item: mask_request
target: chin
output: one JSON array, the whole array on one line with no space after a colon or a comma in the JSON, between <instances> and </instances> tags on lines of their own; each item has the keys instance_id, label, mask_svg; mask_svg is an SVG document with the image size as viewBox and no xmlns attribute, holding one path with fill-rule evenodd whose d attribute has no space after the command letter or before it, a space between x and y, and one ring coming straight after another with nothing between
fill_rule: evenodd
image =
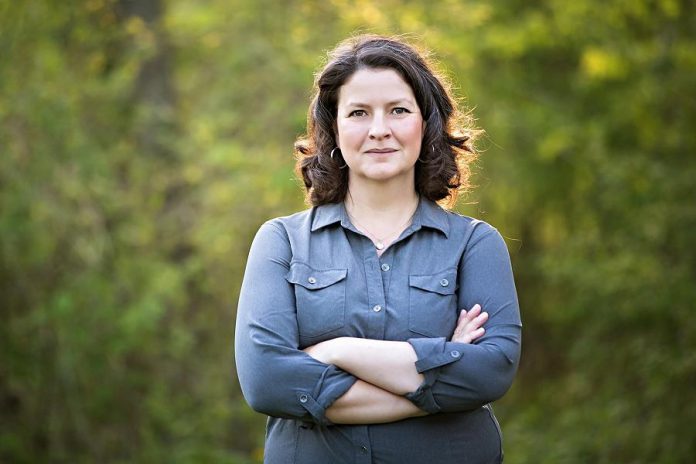
<instances>
[{"instance_id":1,"label":"chin","mask_svg":"<svg viewBox=\"0 0 696 464\"><path fill-rule=\"evenodd\" d=\"M394 169L375 169L363 173L363 177L367 178L371 180L381 181L385 181L404 176L408 173L402 170Z\"/></svg>"}]
</instances>

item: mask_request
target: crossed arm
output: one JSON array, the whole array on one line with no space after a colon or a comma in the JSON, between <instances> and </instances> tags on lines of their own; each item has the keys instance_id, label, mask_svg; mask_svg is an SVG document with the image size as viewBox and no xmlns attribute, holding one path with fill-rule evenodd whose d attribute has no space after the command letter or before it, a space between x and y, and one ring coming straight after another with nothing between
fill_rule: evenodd
<instances>
[{"instance_id":1,"label":"crossed arm","mask_svg":"<svg viewBox=\"0 0 696 464\"><path fill-rule=\"evenodd\" d=\"M320 423L370 423L389 422L427 413L470 410L501 397L510 386L518 364L521 339L521 321L507 250L502 239L492 228L484 230L471 239L459 273L459 308L472 308L461 315L452 338L417 338L402 342L369 340L346 337L331 340L300 350L297 315L293 304L295 297L293 288L286 280L292 257L287 234L282 226L272 222L261 227L252 245L240 295L235 342L235 355L240 384L245 397L254 410L272 416ZM475 308L475 302L487 310L489 320Z\"/></svg>"},{"instance_id":2,"label":"crossed arm","mask_svg":"<svg viewBox=\"0 0 696 464\"><path fill-rule=\"evenodd\" d=\"M376 340L347 337L339 337L308 347L304 351L320 362L334 365L355 376L359 379L345 394L337 399L326 411L327 418L334 423L356 424L389 422L428 414L402 395L416 390L424 382L424 375L419 373L416 368L417 355L412 346L406 342ZM485 334L483 326L489 315L481 310L481 306L477 304L470 311L462 310L452 337L452 342L469 343Z\"/></svg>"}]
</instances>

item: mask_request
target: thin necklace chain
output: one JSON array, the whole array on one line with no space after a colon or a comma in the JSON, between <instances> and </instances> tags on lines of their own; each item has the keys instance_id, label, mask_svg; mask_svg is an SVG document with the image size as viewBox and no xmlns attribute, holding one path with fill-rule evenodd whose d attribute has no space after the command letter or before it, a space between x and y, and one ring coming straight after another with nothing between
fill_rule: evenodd
<instances>
[{"instance_id":1,"label":"thin necklace chain","mask_svg":"<svg viewBox=\"0 0 696 464\"><path fill-rule=\"evenodd\" d=\"M401 233L411 222L417 210L419 202L419 196L414 210L407 220L397 228L393 229L390 233L381 238L372 233L363 225L359 223L349 211L347 205L345 209L351 222L364 232L371 240L376 249L381 251L387 246L387 240L397 234Z\"/></svg>"}]
</instances>

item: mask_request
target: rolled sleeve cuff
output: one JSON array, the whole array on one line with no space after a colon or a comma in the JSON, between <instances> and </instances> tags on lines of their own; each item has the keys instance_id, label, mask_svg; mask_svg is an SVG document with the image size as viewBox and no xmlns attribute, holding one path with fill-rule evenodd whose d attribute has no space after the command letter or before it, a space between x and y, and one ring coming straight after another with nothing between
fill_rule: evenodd
<instances>
[{"instance_id":1,"label":"rolled sleeve cuff","mask_svg":"<svg viewBox=\"0 0 696 464\"><path fill-rule=\"evenodd\" d=\"M404 396L421 409L431 414L439 412L441 409L435 400L432 388L439 376L441 367L457 361L462 357L461 351L454 349L448 349L445 337L439 338L416 338L407 340L416 353L417 359L415 366L418 372L424 375L424 382L413 392L408 393Z\"/></svg>"},{"instance_id":2,"label":"rolled sleeve cuff","mask_svg":"<svg viewBox=\"0 0 696 464\"><path fill-rule=\"evenodd\" d=\"M324 425L333 425L325 416L326 410L339 398L348 391L358 379L352 375L347 373L332 365L329 365L311 392L301 390L296 392L296 400L312 417L317 424Z\"/></svg>"}]
</instances>

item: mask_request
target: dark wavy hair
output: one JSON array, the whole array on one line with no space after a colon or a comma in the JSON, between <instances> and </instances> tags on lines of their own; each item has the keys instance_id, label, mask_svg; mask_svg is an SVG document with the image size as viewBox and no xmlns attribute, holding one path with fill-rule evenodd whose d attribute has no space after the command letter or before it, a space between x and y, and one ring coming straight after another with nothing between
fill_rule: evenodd
<instances>
[{"instance_id":1,"label":"dark wavy hair","mask_svg":"<svg viewBox=\"0 0 696 464\"><path fill-rule=\"evenodd\" d=\"M400 39L374 35L359 35L341 42L328 56L328 62L315 77L313 98L308 110L307 134L295 141L296 173L304 182L307 203L315 206L343 201L348 191L348 171L339 149L333 159L329 154L336 146L336 129L337 107L340 89L356 71L367 68L395 70L411 87L424 120L426 124L419 157L415 167L415 189L421 196L449 207L453 206L460 191L469 189L470 164L477 155L472 141L480 131L473 128L471 115L459 113L450 92L448 80L435 72L425 53Z\"/></svg>"}]
</instances>

